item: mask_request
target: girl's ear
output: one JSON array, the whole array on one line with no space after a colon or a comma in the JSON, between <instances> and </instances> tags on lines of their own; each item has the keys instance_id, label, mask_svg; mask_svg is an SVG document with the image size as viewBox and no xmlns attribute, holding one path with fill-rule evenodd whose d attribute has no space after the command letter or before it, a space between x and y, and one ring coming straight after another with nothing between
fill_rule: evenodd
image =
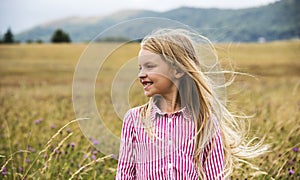
<instances>
[{"instance_id":1,"label":"girl's ear","mask_svg":"<svg viewBox=\"0 0 300 180\"><path fill-rule=\"evenodd\" d=\"M178 79L179 79L185 75L186 74L182 71L176 68L174 72L174 77Z\"/></svg>"}]
</instances>

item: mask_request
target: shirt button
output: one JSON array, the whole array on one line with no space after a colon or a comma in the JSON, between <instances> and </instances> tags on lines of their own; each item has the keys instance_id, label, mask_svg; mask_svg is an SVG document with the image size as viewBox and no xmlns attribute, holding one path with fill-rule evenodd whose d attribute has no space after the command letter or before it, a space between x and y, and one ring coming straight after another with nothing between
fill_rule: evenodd
<instances>
[{"instance_id":1,"label":"shirt button","mask_svg":"<svg viewBox=\"0 0 300 180\"><path fill-rule=\"evenodd\" d=\"M172 143L171 139L170 141L169 139L168 144L171 145Z\"/></svg>"},{"instance_id":2,"label":"shirt button","mask_svg":"<svg viewBox=\"0 0 300 180\"><path fill-rule=\"evenodd\" d=\"M172 163L168 163L168 168L172 168Z\"/></svg>"},{"instance_id":3,"label":"shirt button","mask_svg":"<svg viewBox=\"0 0 300 180\"><path fill-rule=\"evenodd\" d=\"M168 119L169 124L172 120L172 118L168 118Z\"/></svg>"}]
</instances>

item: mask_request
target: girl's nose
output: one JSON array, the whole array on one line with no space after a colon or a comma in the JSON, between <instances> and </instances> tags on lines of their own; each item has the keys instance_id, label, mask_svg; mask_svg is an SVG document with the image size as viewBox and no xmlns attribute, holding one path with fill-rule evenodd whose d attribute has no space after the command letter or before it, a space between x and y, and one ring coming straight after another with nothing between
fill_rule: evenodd
<instances>
[{"instance_id":1,"label":"girl's nose","mask_svg":"<svg viewBox=\"0 0 300 180\"><path fill-rule=\"evenodd\" d=\"M139 78L143 78L147 76L145 72L141 70L140 71L138 75Z\"/></svg>"}]
</instances>

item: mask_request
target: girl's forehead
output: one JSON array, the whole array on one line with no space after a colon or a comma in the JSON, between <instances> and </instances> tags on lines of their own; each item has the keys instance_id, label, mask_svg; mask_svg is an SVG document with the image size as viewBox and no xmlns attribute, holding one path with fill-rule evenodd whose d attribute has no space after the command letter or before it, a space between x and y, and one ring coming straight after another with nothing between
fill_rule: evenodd
<instances>
[{"instance_id":1,"label":"girl's forehead","mask_svg":"<svg viewBox=\"0 0 300 180\"><path fill-rule=\"evenodd\" d=\"M139 52L139 56L159 56L159 54L157 54L148 50L144 49L141 49Z\"/></svg>"},{"instance_id":2,"label":"girl's forehead","mask_svg":"<svg viewBox=\"0 0 300 180\"><path fill-rule=\"evenodd\" d=\"M163 60L162 57L162 55L154 53L148 50L141 49L138 56L138 61L141 62L148 61Z\"/></svg>"}]
</instances>

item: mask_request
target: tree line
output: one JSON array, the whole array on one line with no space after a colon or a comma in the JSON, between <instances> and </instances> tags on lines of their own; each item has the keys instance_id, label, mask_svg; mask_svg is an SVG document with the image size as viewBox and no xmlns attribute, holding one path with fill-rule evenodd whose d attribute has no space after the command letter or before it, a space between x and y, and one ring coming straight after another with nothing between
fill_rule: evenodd
<instances>
[{"instance_id":1,"label":"tree line","mask_svg":"<svg viewBox=\"0 0 300 180\"><path fill-rule=\"evenodd\" d=\"M56 29L51 37L50 42L55 43L70 43L72 42L70 37L68 33L65 32L61 29ZM14 35L11 29L9 27L8 29L4 35L3 36L1 40L0 38L0 43L4 44L8 44L19 43L16 39L15 41ZM37 40L34 42L39 43L43 43L43 41L41 40ZM28 43L32 43L34 41L30 40L25 41Z\"/></svg>"}]
</instances>

